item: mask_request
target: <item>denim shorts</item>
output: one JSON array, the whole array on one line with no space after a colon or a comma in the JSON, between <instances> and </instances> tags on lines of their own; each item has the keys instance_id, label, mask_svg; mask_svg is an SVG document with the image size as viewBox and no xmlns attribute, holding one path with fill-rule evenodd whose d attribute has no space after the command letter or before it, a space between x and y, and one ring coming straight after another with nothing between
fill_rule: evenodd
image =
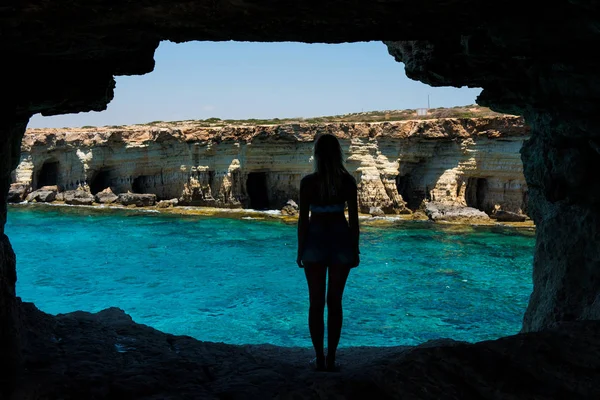
<instances>
[{"instance_id":1,"label":"denim shorts","mask_svg":"<svg viewBox=\"0 0 600 400\"><path fill-rule=\"evenodd\" d=\"M302 262L315 263L322 263L328 266L333 265L342 265L353 264L355 255L351 242L351 237L349 227L344 215L340 213L338 217L316 218L311 217L304 250L302 257Z\"/></svg>"}]
</instances>

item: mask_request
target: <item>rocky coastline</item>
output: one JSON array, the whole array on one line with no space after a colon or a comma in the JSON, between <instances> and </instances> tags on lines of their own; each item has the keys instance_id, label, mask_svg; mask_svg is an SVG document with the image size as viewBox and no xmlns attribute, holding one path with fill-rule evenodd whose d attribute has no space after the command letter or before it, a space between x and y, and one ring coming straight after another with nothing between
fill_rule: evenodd
<instances>
[{"instance_id":1,"label":"rocky coastline","mask_svg":"<svg viewBox=\"0 0 600 400\"><path fill-rule=\"evenodd\" d=\"M298 187L301 178L312 171L312 144L317 135L330 132L339 138L347 157L346 166L358 181L360 213L374 217L397 216L402 219L411 219L466 223L522 222L527 220L527 191L519 150L530 133L521 117L507 116L478 117L367 123L338 123L208 127L196 125L192 122L170 123L164 126L136 126L93 128L28 129L23 139L19 164L12 174L9 202L54 203L74 205L106 205L163 209L197 207L222 208L238 210L280 210L283 217L297 214Z\"/></svg>"}]
</instances>

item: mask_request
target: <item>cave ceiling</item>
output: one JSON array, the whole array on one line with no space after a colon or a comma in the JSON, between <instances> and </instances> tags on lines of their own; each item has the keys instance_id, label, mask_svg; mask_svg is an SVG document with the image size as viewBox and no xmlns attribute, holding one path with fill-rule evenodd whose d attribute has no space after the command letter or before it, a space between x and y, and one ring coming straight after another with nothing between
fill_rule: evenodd
<instances>
[{"instance_id":1,"label":"cave ceiling","mask_svg":"<svg viewBox=\"0 0 600 400\"><path fill-rule=\"evenodd\" d=\"M222 41L284 41L334 43L378 40L387 43L390 52L397 60L405 62L408 76L434 86L443 85L481 87L485 89L479 102L501 111L524 113L528 108L550 107L558 102L567 103L585 95L592 100L600 91L600 82L586 78L599 67L590 55L590 49L598 48L600 27L596 1L516 2L491 3L474 0L401 1L395 0L359 1L272 1L212 0L198 1L22 0L5 3L0 8L0 45L8 78L2 103L4 113L29 115L40 112L45 115L104 109L113 96L114 76L141 74L152 72L154 51L162 39L180 42L195 40Z\"/></svg>"}]
</instances>

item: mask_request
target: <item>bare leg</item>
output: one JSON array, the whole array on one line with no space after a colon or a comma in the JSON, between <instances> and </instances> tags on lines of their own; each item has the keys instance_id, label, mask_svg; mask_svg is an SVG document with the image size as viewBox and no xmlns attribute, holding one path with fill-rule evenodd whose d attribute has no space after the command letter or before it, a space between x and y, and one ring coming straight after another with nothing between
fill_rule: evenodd
<instances>
[{"instance_id":1,"label":"bare leg","mask_svg":"<svg viewBox=\"0 0 600 400\"><path fill-rule=\"evenodd\" d=\"M343 293L348 276L351 269L349 265L334 265L329 268L329 281L327 293L328 323L328 351L326 363L328 370L334 370L335 366L336 353L340 338L343 319L342 302Z\"/></svg>"},{"instance_id":2,"label":"bare leg","mask_svg":"<svg viewBox=\"0 0 600 400\"><path fill-rule=\"evenodd\" d=\"M309 290L309 298L310 302L308 323L312 342L315 350L317 361L317 369L324 369L325 364L324 347L324 314L326 287L326 275L327 269L325 265L316 263L304 263L304 268Z\"/></svg>"}]
</instances>

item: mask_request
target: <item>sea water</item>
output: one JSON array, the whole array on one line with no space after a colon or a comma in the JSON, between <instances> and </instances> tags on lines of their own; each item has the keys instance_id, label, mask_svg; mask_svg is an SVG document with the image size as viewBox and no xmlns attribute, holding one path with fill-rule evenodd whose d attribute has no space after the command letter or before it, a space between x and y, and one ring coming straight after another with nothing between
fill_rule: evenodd
<instances>
[{"instance_id":1,"label":"sea water","mask_svg":"<svg viewBox=\"0 0 600 400\"><path fill-rule=\"evenodd\" d=\"M82 207L10 207L6 230L17 256L17 295L50 314L82 310L94 312L113 306L121 308L136 321L173 334L191 336L200 340L233 343L267 343L285 346L311 346L307 326L308 292L303 270L296 266L296 226L271 218L250 220L113 210L109 212ZM492 339L518 332L532 287L531 277L534 234L509 228L441 225L425 222L400 222L382 227L363 226L361 232L361 265L350 273L344 297L344 323L341 346L376 346L413 345L441 337L470 341Z\"/></svg>"}]
</instances>

